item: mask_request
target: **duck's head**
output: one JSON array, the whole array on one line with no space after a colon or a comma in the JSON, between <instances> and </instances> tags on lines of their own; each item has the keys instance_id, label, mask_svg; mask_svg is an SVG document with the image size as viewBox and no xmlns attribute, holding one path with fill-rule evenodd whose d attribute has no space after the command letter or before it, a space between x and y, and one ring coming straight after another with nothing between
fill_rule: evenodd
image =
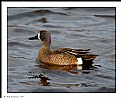
<instances>
[{"instance_id":1,"label":"duck's head","mask_svg":"<svg viewBox=\"0 0 121 98\"><path fill-rule=\"evenodd\" d=\"M33 37L30 37L29 40L36 40L36 39L40 40L49 47L51 43L51 37L49 32L45 30L40 30L42 31L39 31L37 35Z\"/></svg>"}]
</instances>

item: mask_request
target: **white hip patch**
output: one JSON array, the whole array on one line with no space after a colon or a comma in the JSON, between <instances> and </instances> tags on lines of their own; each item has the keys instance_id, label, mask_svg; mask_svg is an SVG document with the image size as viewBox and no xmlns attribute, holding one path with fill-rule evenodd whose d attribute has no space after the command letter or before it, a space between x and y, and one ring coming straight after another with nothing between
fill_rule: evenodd
<instances>
[{"instance_id":1,"label":"white hip patch","mask_svg":"<svg viewBox=\"0 0 121 98\"><path fill-rule=\"evenodd\" d=\"M82 65L77 65L77 69L82 70L83 66L82 68Z\"/></svg>"},{"instance_id":2,"label":"white hip patch","mask_svg":"<svg viewBox=\"0 0 121 98\"><path fill-rule=\"evenodd\" d=\"M77 60L77 64L83 64L82 58L77 58L78 62Z\"/></svg>"}]
</instances>

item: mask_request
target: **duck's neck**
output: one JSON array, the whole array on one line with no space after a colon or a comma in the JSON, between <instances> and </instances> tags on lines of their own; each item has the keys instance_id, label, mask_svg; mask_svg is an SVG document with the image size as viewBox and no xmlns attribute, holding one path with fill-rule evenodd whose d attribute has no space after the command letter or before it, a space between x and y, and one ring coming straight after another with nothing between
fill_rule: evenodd
<instances>
[{"instance_id":1,"label":"duck's neck","mask_svg":"<svg viewBox=\"0 0 121 98\"><path fill-rule=\"evenodd\" d=\"M49 49L50 44L46 42L43 41L42 44L42 48L47 49Z\"/></svg>"}]
</instances>

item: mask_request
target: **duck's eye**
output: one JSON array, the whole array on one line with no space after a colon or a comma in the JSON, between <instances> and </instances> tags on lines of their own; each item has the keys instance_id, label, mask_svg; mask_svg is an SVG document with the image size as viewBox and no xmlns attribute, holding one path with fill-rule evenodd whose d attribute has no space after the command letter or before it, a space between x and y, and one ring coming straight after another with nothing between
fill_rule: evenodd
<instances>
[{"instance_id":1,"label":"duck's eye","mask_svg":"<svg viewBox=\"0 0 121 98\"><path fill-rule=\"evenodd\" d=\"M41 39L42 41L46 39L46 33L45 32L42 32L38 33L38 39Z\"/></svg>"}]
</instances>

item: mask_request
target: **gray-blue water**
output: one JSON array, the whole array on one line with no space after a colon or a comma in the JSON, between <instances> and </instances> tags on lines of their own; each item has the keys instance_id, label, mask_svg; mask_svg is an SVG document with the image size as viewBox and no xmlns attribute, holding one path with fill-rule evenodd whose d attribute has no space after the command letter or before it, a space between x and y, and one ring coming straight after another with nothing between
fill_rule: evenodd
<instances>
[{"instance_id":1,"label":"gray-blue water","mask_svg":"<svg viewBox=\"0 0 121 98\"><path fill-rule=\"evenodd\" d=\"M115 61L115 32L116 34L115 27L115 8L8 8L8 76L7 87L8 87L7 91L10 92L115 92L115 81L116 83L115 76L115 72L116 68ZM69 72L58 70L45 69L38 66L37 58L38 52L41 46L41 42L37 40L33 41L28 40L29 37L36 35L38 31L43 29L48 30L51 34L52 40L50 49L56 49L62 47L78 48L85 49L91 49L91 53L100 55L94 60L94 65L96 68L92 70L78 70L76 74ZM42 21L42 18L46 18L48 21Z\"/></svg>"}]
</instances>

